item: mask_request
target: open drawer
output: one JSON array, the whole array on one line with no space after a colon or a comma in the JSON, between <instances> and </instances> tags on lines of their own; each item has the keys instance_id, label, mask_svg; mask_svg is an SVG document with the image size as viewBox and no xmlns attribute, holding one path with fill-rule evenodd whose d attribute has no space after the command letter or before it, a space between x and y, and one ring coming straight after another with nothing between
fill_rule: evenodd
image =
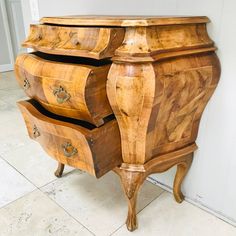
<instances>
[{"instance_id":1,"label":"open drawer","mask_svg":"<svg viewBox=\"0 0 236 236\"><path fill-rule=\"evenodd\" d=\"M121 152L121 144L120 135L117 123L113 116L109 117L104 125L98 128L88 123L79 121L72 119L66 119L55 115L47 111L38 103L33 100L26 101L21 101L17 103L23 115L27 128L29 137L40 143L44 150L52 157L62 163L88 172L98 178L122 163Z\"/></svg>"},{"instance_id":2,"label":"open drawer","mask_svg":"<svg viewBox=\"0 0 236 236\"><path fill-rule=\"evenodd\" d=\"M103 119L107 116L113 113L108 101L106 91L106 86L107 76L110 66L110 61L97 61L89 59L81 59L69 57L63 57L39 53L34 53L32 54L22 54L18 56L15 65L15 71L16 77L20 85L28 96L38 101L45 108L51 112L59 115L86 121L90 122L98 127L104 123Z\"/></svg>"}]
</instances>

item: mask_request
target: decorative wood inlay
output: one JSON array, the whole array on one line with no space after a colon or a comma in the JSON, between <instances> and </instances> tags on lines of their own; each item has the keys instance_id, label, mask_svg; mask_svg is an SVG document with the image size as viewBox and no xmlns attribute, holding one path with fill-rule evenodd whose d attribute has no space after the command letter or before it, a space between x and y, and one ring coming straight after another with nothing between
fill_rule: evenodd
<instances>
[{"instance_id":1,"label":"decorative wood inlay","mask_svg":"<svg viewBox=\"0 0 236 236\"><path fill-rule=\"evenodd\" d=\"M57 114L78 119L84 120L99 126L104 123L103 118L113 113L108 101L106 91L106 82L108 71L110 67L110 64L99 66L94 66L83 64L62 63L43 59L33 54L22 54L17 57L15 68L15 75L21 87L25 87L25 82L26 78L30 86L25 91L28 96L37 100L48 110Z\"/></svg>"},{"instance_id":2,"label":"decorative wood inlay","mask_svg":"<svg viewBox=\"0 0 236 236\"><path fill-rule=\"evenodd\" d=\"M23 45L37 50L32 54L18 56L15 69L17 78L27 95L38 101L50 112L70 118L64 118L53 115L44 110L33 101L19 103L30 137L39 142L46 151L58 161L58 167L55 173L56 177L61 177L65 164L82 169L98 177L113 169L120 177L123 188L128 201L127 228L131 231L137 228L136 205L138 192L144 181L150 174L163 172L176 165L177 170L173 186L173 193L176 201L180 203L184 198L181 189L181 184L191 165L193 158L193 154L197 147L195 143L197 136L200 120L205 107L216 87L220 77L220 64L215 52L216 48L207 33L206 24L210 20L203 16L196 17L120 16L68 16L64 17L43 17L40 25L31 25L30 34ZM40 135L33 129L35 124ZM71 120L72 117L80 120Z\"/></svg>"},{"instance_id":3,"label":"decorative wood inlay","mask_svg":"<svg viewBox=\"0 0 236 236\"><path fill-rule=\"evenodd\" d=\"M112 59L115 61L128 61L132 62L139 61L154 61L157 59L161 59L161 57L165 57L170 53L174 53L178 51L186 51L190 52L195 53L195 49L200 49L203 51L214 51L213 42L209 37L207 33L205 24L192 24L188 25L169 25L159 26L128 28L126 30L125 36L124 40L122 44L115 52L115 57Z\"/></svg>"},{"instance_id":4,"label":"decorative wood inlay","mask_svg":"<svg viewBox=\"0 0 236 236\"><path fill-rule=\"evenodd\" d=\"M88 129L82 126L53 119L43 114L37 109L37 105L33 105L28 101L17 102L24 118L28 131L30 137L41 144L41 145L48 154L57 160L62 164L66 164L76 168L84 170L97 177L100 177L121 163L120 137L117 122L114 120L107 123L99 128ZM35 137L35 131L34 127L37 127L37 130L40 130L40 136ZM57 173L62 172L58 170Z\"/></svg>"},{"instance_id":5,"label":"decorative wood inlay","mask_svg":"<svg viewBox=\"0 0 236 236\"><path fill-rule=\"evenodd\" d=\"M81 27L70 27L47 25L37 25L30 25L30 33L27 39L21 46L31 48L46 53L72 56L87 57L96 59L107 58L113 56L115 49L120 45L123 40L124 34L124 29L120 28L98 28L93 27L89 28Z\"/></svg>"},{"instance_id":6,"label":"decorative wood inlay","mask_svg":"<svg viewBox=\"0 0 236 236\"><path fill-rule=\"evenodd\" d=\"M214 53L209 53L202 55L194 55L160 62L139 64L131 63L113 63L108 75L107 92L109 100L117 119L120 129L122 140L122 155L124 163L137 164L143 164L154 156L163 153L181 148L192 143L196 140L199 121L206 104L214 90L217 84L219 77L219 67L218 60ZM213 73L215 77L213 80Z\"/></svg>"}]
</instances>

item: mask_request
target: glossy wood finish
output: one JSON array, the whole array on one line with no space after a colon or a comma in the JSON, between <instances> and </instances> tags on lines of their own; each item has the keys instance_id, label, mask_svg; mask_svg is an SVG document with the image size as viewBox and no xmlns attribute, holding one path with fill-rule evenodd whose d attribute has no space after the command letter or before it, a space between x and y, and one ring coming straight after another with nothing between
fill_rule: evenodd
<instances>
[{"instance_id":1,"label":"glossy wood finish","mask_svg":"<svg viewBox=\"0 0 236 236\"><path fill-rule=\"evenodd\" d=\"M220 65L215 52L214 44L207 34L205 23L197 22L192 24L168 25L145 27L128 27L122 44L115 52L112 65L108 75L107 92L110 103L118 122L121 134L123 165L114 171L120 175L123 187L128 199L128 215L126 223L129 230L133 231L137 226L135 209L138 191L144 180L151 173L162 172L174 165L178 165L174 185L174 195L177 202L181 202L184 198L180 189L183 179L191 165L194 148L188 153L183 154L179 160L177 153L193 146L197 137L200 119L206 105L214 91L218 83L220 75ZM148 165L156 167L149 169ZM171 162L173 156L175 161Z\"/></svg>"},{"instance_id":2,"label":"glossy wood finish","mask_svg":"<svg viewBox=\"0 0 236 236\"><path fill-rule=\"evenodd\" d=\"M49 17L44 17L39 21L42 23L60 25L86 26L116 26L129 27L161 25L173 25L186 24L201 23L205 23L209 22L209 18L205 16L194 16L196 17L190 16L119 16L115 16L103 15L105 16L97 15L86 15L82 16L71 16Z\"/></svg>"},{"instance_id":3,"label":"glossy wood finish","mask_svg":"<svg viewBox=\"0 0 236 236\"><path fill-rule=\"evenodd\" d=\"M120 136L118 126L116 120L112 120L108 122L100 128L86 128L82 126L58 120L45 115L36 108L36 106L27 101L18 102L18 105L21 111L25 121L30 138L31 138L40 143L44 150L52 157L59 161L60 163L70 165L70 166L84 170L98 178L115 167L121 164ZM61 167L59 165L59 169L56 174L61 175Z\"/></svg>"},{"instance_id":4,"label":"glossy wood finish","mask_svg":"<svg viewBox=\"0 0 236 236\"><path fill-rule=\"evenodd\" d=\"M81 27L70 27L47 25L30 25L30 33L27 39L22 45L23 47L32 48L38 51L51 54L67 55L72 56L87 57L96 59L107 58L113 56L115 49L120 45L123 40L124 34L124 29L120 28L97 28L93 27L89 28Z\"/></svg>"},{"instance_id":5,"label":"glossy wood finish","mask_svg":"<svg viewBox=\"0 0 236 236\"><path fill-rule=\"evenodd\" d=\"M46 117L39 116L36 110L28 105L22 109L31 135L36 137L48 128L53 136L54 146L61 141L55 137L54 130L66 133L65 137L71 141L73 146L66 146L66 153L77 155L77 150L84 149L83 163L89 162L89 168L85 170L96 175L97 153L102 156L101 163L106 162L103 173L114 167L114 171L119 175L128 203L127 228L131 231L137 228L136 209L136 204L138 192L147 176L154 173L161 173L176 165L177 169L173 187L173 192L175 199L179 203L183 201L184 197L181 191L181 184L191 165L193 158L193 153L197 148L195 142L197 137L200 119L206 105L214 91L218 83L220 75L220 64L215 52L214 42L208 36L206 24L210 20L206 17L197 17L119 16L71 16L67 17L45 17L41 19L41 25L32 26L30 35L24 45L52 54L80 56L100 59L112 56L112 64L109 70L106 89L109 102L117 121L111 121L99 128L90 131L76 127L76 131L68 131L68 123L62 125ZM60 177L63 171L65 161L54 150L53 154L60 163L55 174ZM95 133L100 136L97 140L97 150L93 152L93 147L87 138ZM31 125L32 120L39 123L39 129ZM112 157L105 153L112 148ZM60 73L53 76L65 79ZM29 83L24 80L24 86L29 88ZM66 73L73 77L75 71ZM63 64L58 64L57 69L63 68ZM73 117L73 113L68 111L67 115ZM99 140L108 139L105 143ZM102 49L94 52L97 47ZM37 65L35 71L40 70ZM85 141L80 141L82 136ZM80 142L79 148L76 142ZM91 100L91 104L96 103ZM62 126L66 126L62 131ZM119 154L115 158L115 153ZM92 158L94 152L96 155Z\"/></svg>"},{"instance_id":6,"label":"glossy wood finish","mask_svg":"<svg viewBox=\"0 0 236 236\"><path fill-rule=\"evenodd\" d=\"M121 133L122 147L122 155L124 163L137 164L144 164L154 156L164 153L176 150L194 142L196 139L200 119L203 111L218 82L220 70L218 59L214 53L206 53L195 55L182 57L150 63L139 64L131 63L118 63L114 62L109 72L107 89L109 100L118 121Z\"/></svg>"},{"instance_id":7,"label":"glossy wood finish","mask_svg":"<svg viewBox=\"0 0 236 236\"><path fill-rule=\"evenodd\" d=\"M125 32L125 36L124 40L122 44L115 52L115 56L113 57L113 61L142 62L154 61L159 60L165 58L170 58L174 56L179 56L189 54L193 54L201 52L215 51L214 42L208 36L205 24L195 23L197 24L175 25L163 25L159 26L139 27L133 27L127 28Z\"/></svg>"},{"instance_id":8,"label":"glossy wood finish","mask_svg":"<svg viewBox=\"0 0 236 236\"><path fill-rule=\"evenodd\" d=\"M18 56L15 65L15 75L20 85L28 96L37 100L48 110L56 114L81 120L87 121L98 126L102 125L104 123L103 118L113 113L108 101L106 91L106 83L108 71L110 67L110 64L106 65L96 66L79 64L63 63L55 61L51 61L43 59L33 54L23 54Z\"/></svg>"},{"instance_id":9,"label":"glossy wood finish","mask_svg":"<svg viewBox=\"0 0 236 236\"><path fill-rule=\"evenodd\" d=\"M115 168L114 171L119 175L128 203L128 214L127 218L126 223L128 230L132 231L137 228L136 207L138 192L144 181L148 175L155 173L160 173L165 171L169 169L175 165L178 165L178 167L175 178L173 191L175 198L178 202L183 202L184 197L181 191L181 185L184 178L191 164L192 160L192 154L197 148L196 144L193 144L181 150L166 154L155 157L150 161L143 165L126 164L122 164L121 168Z\"/></svg>"}]
</instances>

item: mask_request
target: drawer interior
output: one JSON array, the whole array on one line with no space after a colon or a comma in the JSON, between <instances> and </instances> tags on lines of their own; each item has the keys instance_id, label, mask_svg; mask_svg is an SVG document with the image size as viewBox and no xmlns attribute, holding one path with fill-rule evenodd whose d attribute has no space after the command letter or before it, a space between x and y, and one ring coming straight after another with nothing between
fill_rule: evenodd
<instances>
[{"instance_id":1,"label":"drawer interior","mask_svg":"<svg viewBox=\"0 0 236 236\"><path fill-rule=\"evenodd\" d=\"M59 55L45 53L38 51L34 51L36 52L30 53L37 56L43 59L51 61L66 63L79 64L83 65L87 65L91 66L98 67L111 64L112 63L111 60L107 59L101 59L99 60L91 58L79 57L64 55L63 56Z\"/></svg>"},{"instance_id":2,"label":"drawer interior","mask_svg":"<svg viewBox=\"0 0 236 236\"><path fill-rule=\"evenodd\" d=\"M81 126L89 130L94 130L92 129L98 128L96 126L90 123L83 120L79 120L71 118L58 115L51 112L45 109L40 103L33 99L30 99L26 101L38 110L37 111L41 113L43 115L49 118L60 121L70 123L76 125ZM113 114L110 115L104 118L104 124L115 119L115 115Z\"/></svg>"}]
</instances>

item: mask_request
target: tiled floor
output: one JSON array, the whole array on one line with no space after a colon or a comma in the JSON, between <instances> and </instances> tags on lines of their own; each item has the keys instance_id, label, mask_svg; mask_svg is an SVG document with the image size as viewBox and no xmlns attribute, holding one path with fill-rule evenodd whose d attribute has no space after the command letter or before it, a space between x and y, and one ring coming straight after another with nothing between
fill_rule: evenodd
<instances>
[{"instance_id":1,"label":"tiled floor","mask_svg":"<svg viewBox=\"0 0 236 236\"><path fill-rule=\"evenodd\" d=\"M91 235L100 235L104 236L111 235L122 236L126 235L171 236L236 236L236 228L224 222L212 215L186 202L178 204L173 200L172 195L164 191L160 188L146 181L139 196L138 213L139 229L132 233L128 232L124 224L127 207L125 199L120 186L118 177L111 172L98 180L81 171L67 167L63 178L57 179L53 174L57 163L46 155L38 144L29 139L21 116L15 104L16 100L26 98L23 92L17 85L12 72L1 74L0 81L0 203L0 236L39 236L54 235L58 236Z\"/></svg>"}]
</instances>

